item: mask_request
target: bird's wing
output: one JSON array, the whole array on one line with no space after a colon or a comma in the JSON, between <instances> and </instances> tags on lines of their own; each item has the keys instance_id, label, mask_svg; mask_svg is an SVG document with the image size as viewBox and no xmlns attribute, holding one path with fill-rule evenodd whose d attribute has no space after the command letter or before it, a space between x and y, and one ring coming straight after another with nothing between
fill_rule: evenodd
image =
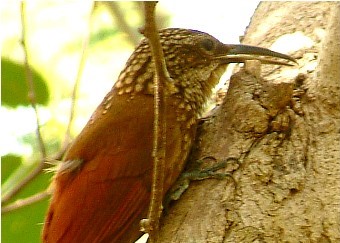
<instances>
[{"instance_id":1,"label":"bird's wing","mask_svg":"<svg viewBox=\"0 0 340 243\"><path fill-rule=\"evenodd\" d=\"M152 162L151 152L152 145L153 129L153 96L144 96L140 99L137 95L132 99L128 99L122 95L114 98L107 96L93 115L89 122L71 146L64 160L67 164L81 159L81 164L78 168L58 172L54 181L54 192L45 223L43 235L44 242L131 242L126 237L136 238L139 234L139 220L144 217L149 204Z\"/></svg>"}]
</instances>

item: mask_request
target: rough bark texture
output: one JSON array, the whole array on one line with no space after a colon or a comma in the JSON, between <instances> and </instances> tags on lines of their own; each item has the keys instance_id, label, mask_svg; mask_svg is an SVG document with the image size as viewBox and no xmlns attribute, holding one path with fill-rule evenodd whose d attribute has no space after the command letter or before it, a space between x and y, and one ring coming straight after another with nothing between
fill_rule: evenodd
<instances>
[{"instance_id":1,"label":"rough bark texture","mask_svg":"<svg viewBox=\"0 0 340 243\"><path fill-rule=\"evenodd\" d=\"M159 242L340 242L340 236L340 68L340 4L336 2L263 2L257 9L247 30L243 43L267 47L293 55L299 61L299 67L262 66L262 73L258 62L251 62L231 78L229 89L224 102L212 117L202 124L193 159L212 155L218 161L234 158L229 160L228 165L224 171L232 173L234 179L216 180L212 179L191 183L189 190L172 206L168 215L164 217ZM215 162L207 158L202 166L206 167Z\"/></svg>"}]
</instances>

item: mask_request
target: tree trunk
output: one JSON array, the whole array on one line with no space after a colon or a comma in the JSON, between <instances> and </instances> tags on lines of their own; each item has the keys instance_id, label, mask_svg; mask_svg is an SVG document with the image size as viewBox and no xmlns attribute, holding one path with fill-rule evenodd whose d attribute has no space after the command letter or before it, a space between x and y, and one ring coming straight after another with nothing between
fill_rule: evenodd
<instances>
[{"instance_id":1,"label":"tree trunk","mask_svg":"<svg viewBox=\"0 0 340 243\"><path fill-rule=\"evenodd\" d=\"M257 9L246 32L243 43L266 47L290 54L298 60L299 66L287 67L264 65L260 66L258 62L250 62L231 78L228 92L223 103L211 117L200 126L198 142L192 159L211 156L220 161L229 159L228 164L224 171L232 174L232 178L221 180L212 179L192 182L189 188L170 209L169 214L163 218L159 242L340 242L340 236L340 111L340 4L336 2L262 2ZM210 159L206 159L202 167L217 163Z\"/></svg>"}]
</instances>

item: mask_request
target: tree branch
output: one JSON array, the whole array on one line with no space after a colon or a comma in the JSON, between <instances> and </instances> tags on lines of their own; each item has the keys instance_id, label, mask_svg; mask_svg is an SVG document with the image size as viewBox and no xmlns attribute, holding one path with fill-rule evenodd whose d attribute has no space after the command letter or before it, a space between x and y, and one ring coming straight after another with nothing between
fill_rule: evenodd
<instances>
[{"instance_id":1,"label":"tree branch","mask_svg":"<svg viewBox=\"0 0 340 243\"><path fill-rule=\"evenodd\" d=\"M25 178L4 195L1 200L3 204L4 203L11 199L14 196L26 185L38 175L40 174L45 167L46 150L44 142L42 136L40 128L40 123L38 111L36 101L36 96L34 88L34 83L29 61L27 46L26 27L26 18L25 14L26 2L22 0L20 7L21 18L22 32L22 41L21 43L23 47L24 53L24 58L26 83L28 88L28 99L35 113L37 127L36 129L36 133L41 155L40 161L36 168Z\"/></svg>"},{"instance_id":2,"label":"tree branch","mask_svg":"<svg viewBox=\"0 0 340 243\"><path fill-rule=\"evenodd\" d=\"M119 6L119 3L114 1L108 1L106 2L101 2L103 3L106 5L107 5L111 12L113 17L114 17L117 25L120 29L121 31L125 32L128 36L127 40L133 44L134 45L138 45L140 40L140 39L135 32L127 22L126 19Z\"/></svg>"},{"instance_id":3,"label":"tree branch","mask_svg":"<svg viewBox=\"0 0 340 243\"><path fill-rule=\"evenodd\" d=\"M336 3L330 14L330 19L327 27L327 31L322 43L322 46L319 57L319 64L316 70L316 77L312 87L311 91L317 94L319 100L328 111L340 111L340 100L339 87L340 73L339 69L340 61L340 40L339 42L340 34L339 26L338 22L340 17L340 4ZM333 115L339 116L337 112ZM323 92L318 92L319 90L323 90Z\"/></svg>"},{"instance_id":4,"label":"tree branch","mask_svg":"<svg viewBox=\"0 0 340 243\"><path fill-rule=\"evenodd\" d=\"M10 204L3 207L2 206L1 213L2 215L18 209L32 204L40 201L50 196L50 194L47 189L45 191L38 193L37 193L32 196L28 197L24 199L20 199L15 201L15 202Z\"/></svg>"},{"instance_id":5,"label":"tree branch","mask_svg":"<svg viewBox=\"0 0 340 243\"><path fill-rule=\"evenodd\" d=\"M155 110L154 127L154 139L153 154L154 158L153 171L153 180L152 185L151 198L148 215L148 219L141 222L142 226L149 235L149 242L156 242L158 238L159 221L162 211L163 189L164 180L165 160L166 132L166 121L165 117L166 111L166 96L164 90L166 80L170 79L168 72L167 72L159 35L156 27L155 18L155 13L156 2L144 2L145 10L145 22L144 35L149 41L153 59L155 64L154 89Z\"/></svg>"},{"instance_id":6,"label":"tree branch","mask_svg":"<svg viewBox=\"0 0 340 243\"><path fill-rule=\"evenodd\" d=\"M17 184L9 191L3 195L2 200L1 200L3 204L7 202L42 172L43 169L47 167L46 161L46 157L47 157L44 143L41 134L40 129L40 125L38 113L36 105L36 99L35 95L33 79L31 71L29 64L26 40L25 6L23 1L21 4L22 38L22 44L24 49L25 57L26 81L29 88L29 92L28 96L31 104L36 113L37 125L37 135L39 143L42 156L41 160L37 166L31 171L29 175ZM59 152L55 155L49 160L60 160L66 150L68 144L70 139L70 131L72 127L74 118L74 113L76 105L76 101L78 88L85 65L86 61L86 50L88 45L90 33L90 24L92 13L93 7L91 7L91 14L89 20L89 27L83 42L82 49L81 57L79 67L74 86L72 96L72 101L68 126L65 135L64 141ZM38 193L26 199L21 199L3 208L2 213L26 206L36 202L35 198L39 198L42 193ZM43 198L39 199L42 200Z\"/></svg>"},{"instance_id":7,"label":"tree branch","mask_svg":"<svg viewBox=\"0 0 340 243\"><path fill-rule=\"evenodd\" d=\"M68 125L66 131L64 141L62 146L62 150L65 150L67 147L71 138L70 134L74 119L74 115L76 107L77 95L79 87L80 80L81 80L84 69L86 63L87 51L88 46L91 32L91 22L94 8L94 4L92 4L90 8L90 14L88 20L88 26L87 31L85 34L82 45L80 61L78 70L77 74L72 93L72 100Z\"/></svg>"}]
</instances>

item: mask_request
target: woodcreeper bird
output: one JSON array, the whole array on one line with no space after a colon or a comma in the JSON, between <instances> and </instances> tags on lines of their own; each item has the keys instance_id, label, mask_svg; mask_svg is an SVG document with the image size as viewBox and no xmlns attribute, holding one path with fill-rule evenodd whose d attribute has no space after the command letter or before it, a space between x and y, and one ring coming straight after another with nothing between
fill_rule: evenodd
<instances>
[{"instance_id":1,"label":"woodcreeper bird","mask_svg":"<svg viewBox=\"0 0 340 243\"><path fill-rule=\"evenodd\" d=\"M153 87L154 75L154 64L148 42L145 38L137 47L127 62L117 81L93 114L85 127L68 149L52 182L53 194L46 217L42 236L43 242L54 243L60 242L64 243L133 242L141 235L139 223L142 218L146 218L149 204L152 179L153 159L152 153L153 141L154 109ZM166 64L171 80L166 82L165 91L166 97L166 156L164 192L168 191L182 171L194 140L198 118L203 110L206 101L212 93L212 88L216 85L228 64L232 62L243 62L249 59L259 59L271 64L285 64L282 62L267 59L279 58L294 62L292 57L263 48L243 45L232 45L224 44L208 34L194 30L172 28L159 31L160 39Z\"/></svg>"}]
</instances>

